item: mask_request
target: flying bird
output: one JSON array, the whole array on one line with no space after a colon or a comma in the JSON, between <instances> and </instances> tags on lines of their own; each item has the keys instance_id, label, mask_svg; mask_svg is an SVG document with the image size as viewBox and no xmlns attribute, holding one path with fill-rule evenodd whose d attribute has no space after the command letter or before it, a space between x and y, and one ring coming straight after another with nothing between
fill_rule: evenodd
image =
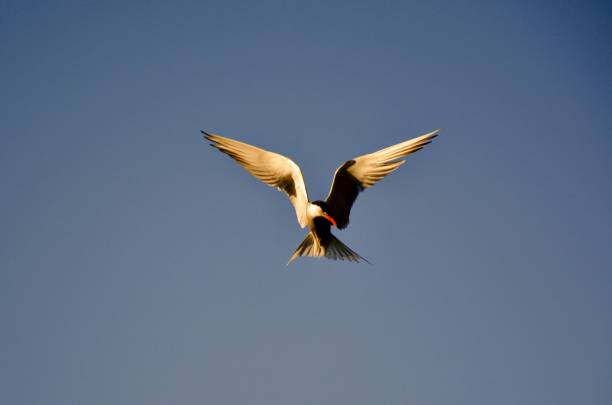
<instances>
[{"instance_id":1,"label":"flying bird","mask_svg":"<svg viewBox=\"0 0 612 405\"><path fill-rule=\"evenodd\" d=\"M231 157L253 176L287 195L295 210L298 222L301 228L309 227L309 232L290 258L288 264L301 256L323 257L334 260L344 260L356 262L363 261L369 262L336 238L331 232L331 227L335 226L339 229L344 229L348 226L351 209L359 193L372 186L405 163L404 157L421 149L435 138L440 130L439 129L426 134L371 153L356 157L345 162L336 170L329 193L325 201L320 200L310 201L308 197L305 183L299 166L287 157L243 142L203 131L204 138L211 142L212 146Z\"/></svg>"}]
</instances>

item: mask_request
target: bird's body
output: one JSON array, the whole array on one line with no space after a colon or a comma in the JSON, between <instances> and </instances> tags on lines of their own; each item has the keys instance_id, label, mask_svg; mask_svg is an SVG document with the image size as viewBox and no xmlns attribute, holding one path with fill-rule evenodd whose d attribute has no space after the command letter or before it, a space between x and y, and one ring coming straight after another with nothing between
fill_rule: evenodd
<instances>
[{"instance_id":1,"label":"bird's body","mask_svg":"<svg viewBox=\"0 0 612 405\"><path fill-rule=\"evenodd\" d=\"M289 198L294 207L298 222L302 228L309 227L309 233L290 258L289 263L301 256L325 257L334 260L367 261L336 238L331 232L332 225L344 230L348 225L351 208L359 193L394 171L405 162L402 158L428 145L440 130L436 130L425 135L346 161L336 170L330 191L325 201L309 201L300 167L287 157L239 141L202 131L205 137L215 147L231 157L253 176L285 193Z\"/></svg>"}]
</instances>

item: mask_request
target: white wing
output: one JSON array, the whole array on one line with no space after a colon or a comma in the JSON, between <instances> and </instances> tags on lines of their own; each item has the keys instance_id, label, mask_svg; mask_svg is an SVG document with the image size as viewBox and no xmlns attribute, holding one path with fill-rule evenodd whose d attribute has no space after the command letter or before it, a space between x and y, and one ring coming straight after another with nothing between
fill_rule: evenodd
<instances>
[{"instance_id":1,"label":"white wing","mask_svg":"<svg viewBox=\"0 0 612 405\"><path fill-rule=\"evenodd\" d=\"M298 222L303 229L308 223L306 211L308 202L308 198L305 183L300 168L290 158L238 141L215 134L211 134L201 131L206 139L212 142L211 145L233 158L238 163L247 171L255 177L267 184L287 194L295 209Z\"/></svg>"},{"instance_id":2,"label":"white wing","mask_svg":"<svg viewBox=\"0 0 612 405\"><path fill-rule=\"evenodd\" d=\"M351 208L359 193L365 189L370 187L383 178L400 167L405 162L402 158L421 149L435 138L440 130L439 129L429 133L380 150L372 153L360 156L346 162L336 170L330 191L326 201L331 215L336 221L339 229L343 229L348 225Z\"/></svg>"},{"instance_id":3,"label":"white wing","mask_svg":"<svg viewBox=\"0 0 612 405\"><path fill-rule=\"evenodd\" d=\"M429 133L403 142L366 155L355 158L355 164L351 166L348 170L361 184L365 188L370 187L390 173L394 171L406 162L402 158L421 149L426 145L430 143L432 139L436 137L440 130L439 129Z\"/></svg>"}]
</instances>

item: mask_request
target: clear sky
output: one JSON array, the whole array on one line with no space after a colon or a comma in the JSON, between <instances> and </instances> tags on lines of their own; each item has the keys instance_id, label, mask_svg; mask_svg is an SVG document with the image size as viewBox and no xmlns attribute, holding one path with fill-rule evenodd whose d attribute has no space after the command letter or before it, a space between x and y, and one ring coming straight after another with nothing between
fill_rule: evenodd
<instances>
[{"instance_id":1,"label":"clear sky","mask_svg":"<svg viewBox=\"0 0 612 405\"><path fill-rule=\"evenodd\" d=\"M570 1L284 2L135 2L5 1L0 1L0 186L0 403L14 405L115 404L351 404L612 404L612 181L612 8L609 2ZM254 179L200 138L200 128L233 137L288 155L302 167L312 200L326 197L334 169L345 160L438 128L444 131L435 142L357 200L348 229L335 234L374 266L304 259L287 268L285 263L304 236L287 199Z\"/></svg>"}]
</instances>

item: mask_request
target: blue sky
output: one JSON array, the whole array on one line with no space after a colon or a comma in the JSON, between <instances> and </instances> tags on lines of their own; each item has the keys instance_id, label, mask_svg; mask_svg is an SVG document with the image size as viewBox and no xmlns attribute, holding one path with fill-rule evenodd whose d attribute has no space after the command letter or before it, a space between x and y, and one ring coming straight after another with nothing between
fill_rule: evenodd
<instances>
[{"instance_id":1,"label":"blue sky","mask_svg":"<svg viewBox=\"0 0 612 405\"><path fill-rule=\"evenodd\" d=\"M12 404L205 404L407 404L609 404L612 399L612 342L611 205L612 9L604 2L271 2L31 2L1 1L0 10L1 107L0 136L0 322L0 400ZM262 185L200 139L200 128L233 137L288 155L302 167L311 199L325 198L335 168L346 159L440 128L444 131L435 142L357 200L348 230L336 233L341 240L375 264L371 266L304 259L286 268L285 262L304 237L284 196Z\"/></svg>"}]
</instances>

